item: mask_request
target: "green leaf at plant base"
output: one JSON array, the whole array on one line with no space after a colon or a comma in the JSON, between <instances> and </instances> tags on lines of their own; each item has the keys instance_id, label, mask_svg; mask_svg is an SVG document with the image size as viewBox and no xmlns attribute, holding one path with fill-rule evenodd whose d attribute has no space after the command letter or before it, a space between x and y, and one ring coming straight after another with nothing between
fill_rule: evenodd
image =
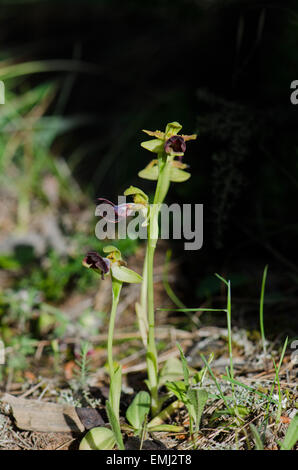
<instances>
[{"instance_id":1,"label":"green leaf at plant base","mask_svg":"<svg viewBox=\"0 0 298 470\"><path fill-rule=\"evenodd\" d=\"M280 444L281 450L291 450L295 445L298 440L298 414L296 414L293 419L292 419L285 436L284 441Z\"/></svg>"},{"instance_id":2,"label":"green leaf at plant base","mask_svg":"<svg viewBox=\"0 0 298 470\"><path fill-rule=\"evenodd\" d=\"M168 390L175 395L178 399L179 400L185 404L186 404L187 399L186 394L186 386L184 382L182 381L177 381L173 382L168 382L165 384Z\"/></svg>"},{"instance_id":3,"label":"green leaf at plant base","mask_svg":"<svg viewBox=\"0 0 298 470\"><path fill-rule=\"evenodd\" d=\"M256 448L256 450L264 450L264 448L262 440L260 435L256 427L252 424L250 424L250 428L254 437L255 444Z\"/></svg>"},{"instance_id":4,"label":"green leaf at plant base","mask_svg":"<svg viewBox=\"0 0 298 470\"><path fill-rule=\"evenodd\" d=\"M175 381L183 377L183 369L181 361L178 358L174 357L170 357L165 363L160 372L159 377L159 387L163 386L166 382L170 382Z\"/></svg>"},{"instance_id":5,"label":"green leaf at plant base","mask_svg":"<svg viewBox=\"0 0 298 470\"><path fill-rule=\"evenodd\" d=\"M119 449L124 451L124 446L121 431L119 420L114 411L109 401L107 401L106 406L107 413L111 427L112 427L113 434L114 436Z\"/></svg>"},{"instance_id":6,"label":"green leaf at plant base","mask_svg":"<svg viewBox=\"0 0 298 470\"><path fill-rule=\"evenodd\" d=\"M181 360L182 363L184 380L186 387L190 385L189 382L189 368L185 357L182 349L180 345L177 342L177 346L180 352L180 356Z\"/></svg>"},{"instance_id":7,"label":"green leaf at plant base","mask_svg":"<svg viewBox=\"0 0 298 470\"><path fill-rule=\"evenodd\" d=\"M114 262L111 266L112 276L116 279L121 282L132 283L140 283L142 282L142 278L139 274L134 271L129 269L124 266L119 265L115 263Z\"/></svg>"},{"instance_id":8,"label":"green leaf at plant base","mask_svg":"<svg viewBox=\"0 0 298 470\"><path fill-rule=\"evenodd\" d=\"M151 401L149 393L145 391L140 391L134 398L132 402L128 408L126 412L126 417L129 423L133 426L135 430L141 431L146 415L148 415L150 411L150 407Z\"/></svg>"},{"instance_id":9,"label":"green leaf at plant base","mask_svg":"<svg viewBox=\"0 0 298 470\"><path fill-rule=\"evenodd\" d=\"M206 366L201 369L201 370L196 372L193 377L193 382L202 386L206 375L208 371L208 369ZM209 366L212 362L214 358L214 353L209 354L208 362Z\"/></svg>"},{"instance_id":10,"label":"green leaf at plant base","mask_svg":"<svg viewBox=\"0 0 298 470\"><path fill-rule=\"evenodd\" d=\"M174 425L161 424L161 425L152 426L148 425L148 431L151 432L175 432L179 433L184 431L184 427L180 426Z\"/></svg>"},{"instance_id":11,"label":"green leaf at plant base","mask_svg":"<svg viewBox=\"0 0 298 470\"><path fill-rule=\"evenodd\" d=\"M203 411L208 399L208 392L204 389L196 389L190 388L187 393L187 395L192 406L194 411L194 416L193 416L197 431L199 428Z\"/></svg>"},{"instance_id":12,"label":"green leaf at plant base","mask_svg":"<svg viewBox=\"0 0 298 470\"><path fill-rule=\"evenodd\" d=\"M215 419L221 416L227 415L232 416L237 416L241 418L245 418L250 414L250 410L248 407L240 406L236 406L236 407L220 410L214 412L212 416L212 419Z\"/></svg>"},{"instance_id":13,"label":"green leaf at plant base","mask_svg":"<svg viewBox=\"0 0 298 470\"><path fill-rule=\"evenodd\" d=\"M97 427L90 430L85 436L80 443L79 450L111 450L115 447L116 443L115 435L114 435L113 431L107 428L101 427Z\"/></svg>"},{"instance_id":14,"label":"green leaf at plant base","mask_svg":"<svg viewBox=\"0 0 298 470\"><path fill-rule=\"evenodd\" d=\"M175 167L172 167L170 171L170 181L172 182L181 183L187 181L191 176L191 174L185 171Z\"/></svg>"},{"instance_id":15,"label":"green leaf at plant base","mask_svg":"<svg viewBox=\"0 0 298 470\"><path fill-rule=\"evenodd\" d=\"M159 153L163 151L164 149L164 143L162 140L158 139L150 139L152 140L145 141L141 143L141 146L147 150L154 153Z\"/></svg>"}]
</instances>

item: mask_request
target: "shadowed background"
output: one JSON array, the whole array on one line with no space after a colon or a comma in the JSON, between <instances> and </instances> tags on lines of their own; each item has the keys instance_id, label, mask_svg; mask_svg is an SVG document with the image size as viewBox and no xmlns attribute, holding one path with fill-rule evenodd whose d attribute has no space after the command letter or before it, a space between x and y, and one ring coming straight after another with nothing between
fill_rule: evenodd
<instances>
[{"instance_id":1,"label":"shadowed background","mask_svg":"<svg viewBox=\"0 0 298 470\"><path fill-rule=\"evenodd\" d=\"M290 83L297 78L298 13L294 2L268 1L211 1L203 0L167 1L86 1L2 1L0 21L1 54L0 75L6 86L6 106L1 108L1 171L2 187L15 197L20 225L27 225L33 202L44 210L68 211L70 206L76 219L80 217L82 207L93 216L95 197L106 197L113 200L130 184L139 186L152 195L153 185L138 178L137 173L150 161L151 155L139 146L144 137L140 129L163 129L166 123L175 120L183 123L183 133L198 133L197 141L188 145L185 160L190 166L192 178L183 185L172 185L168 202L204 203L204 246L197 252L183 252L183 242L169 243L181 265L180 277L176 287L182 299L195 307L207 297L220 295L218 282L212 275L216 271L231 279L236 298L243 296L235 315L240 322L247 322L246 315L256 321L261 277L265 264L269 264L267 301L277 329L296 326L298 288L297 240L298 230L296 202L298 189L297 142L298 107L290 103ZM62 202L56 203L44 183L53 173L57 175ZM82 217L82 226L90 223L90 237L96 221Z\"/></svg>"}]
</instances>

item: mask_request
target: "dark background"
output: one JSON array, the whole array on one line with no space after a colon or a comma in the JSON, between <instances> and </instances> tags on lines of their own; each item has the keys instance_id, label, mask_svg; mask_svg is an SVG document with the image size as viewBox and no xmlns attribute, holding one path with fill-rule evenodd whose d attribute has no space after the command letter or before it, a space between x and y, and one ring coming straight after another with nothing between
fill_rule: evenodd
<instances>
[{"instance_id":1,"label":"dark background","mask_svg":"<svg viewBox=\"0 0 298 470\"><path fill-rule=\"evenodd\" d=\"M77 129L62 133L53 144L53 152L67 158L80 185L91 197L107 197L114 200L131 183L151 193L154 186L137 178L137 174L150 160L151 155L138 145L145 138L140 129L163 129L166 123L175 120L182 122L184 134L198 132L198 140L188 145L185 161L189 163L192 177L187 183L170 187L169 202L204 203L204 246L197 252L183 252L183 243L174 242L175 255L182 261L181 280L177 289L190 306L217 292L218 284L212 277L215 271L230 278L235 289L235 301L242 296L237 312L240 321L246 321L245 315L256 315L261 278L265 264L269 264L267 299L273 321L269 325L278 328L291 325L296 328L298 285L297 242L298 238L297 205L298 177L297 151L298 106L290 104L291 82L298 78L298 19L297 2L275 1L140 0L136 1L62 1L1 2L0 34L3 59L13 56L16 62L39 60L78 60L85 63L77 72L57 71L29 75L18 91L44 80L58 80L60 92L48 112L79 117Z\"/></svg>"}]
</instances>

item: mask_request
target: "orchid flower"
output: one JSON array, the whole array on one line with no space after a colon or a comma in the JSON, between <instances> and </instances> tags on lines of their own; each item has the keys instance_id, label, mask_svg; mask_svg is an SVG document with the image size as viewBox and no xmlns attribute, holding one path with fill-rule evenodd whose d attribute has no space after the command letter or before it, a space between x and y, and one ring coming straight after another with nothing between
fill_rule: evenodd
<instances>
[{"instance_id":1,"label":"orchid flower","mask_svg":"<svg viewBox=\"0 0 298 470\"><path fill-rule=\"evenodd\" d=\"M98 198L97 201L98 208L102 205L108 204L112 209L114 213L111 217L110 211L106 211L105 217L108 222L118 223L120 219L123 219L127 217L133 216L137 211L141 212L145 220L145 222L141 225L145 226L147 225L148 207L148 197L141 189L131 186L124 192L124 196L133 196L133 202L125 203L117 205L105 198Z\"/></svg>"},{"instance_id":2,"label":"orchid flower","mask_svg":"<svg viewBox=\"0 0 298 470\"><path fill-rule=\"evenodd\" d=\"M154 153L159 153L164 151L166 154L176 156L183 156L186 150L186 142L197 138L197 134L187 135L179 135L178 133L182 127L178 122L174 122L167 124L165 132L158 131L154 131L142 130L148 135L156 138L148 141L142 142L141 145L144 148Z\"/></svg>"},{"instance_id":3,"label":"orchid flower","mask_svg":"<svg viewBox=\"0 0 298 470\"><path fill-rule=\"evenodd\" d=\"M108 253L107 257L103 257L96 252L92 251L88 252L82 263L85 267L93 269L96 272L101 275L103 281L106 275L111 274L112 278L118 280L119 282L134 283L138 283L142 282L142 278L140 275L126 267L126 262L122 260L121 252L115 247L110 245L103 248L103 252Z\"/></svg>"},{"instance_id":4,"label":"orchid flower","mask_svg":"<svg viewBox=\"0 0 298 470\"><path fill-rule=\"evenodd\" d=\"M179 135L178 133L182 127L177 121L167 124L165 132L142 130L148 135L156 138L141 143L142 147L150 151L159 155L163 154L169 160L168 162L170 166L170 182L184 182L190 178L190 173L183 171L188 166L182 162L182 159L186 150L186 141L195 140L197 136L196 134L188 135ZM141 171L139 172L139 176L144 179L156 181L158 180L159 170L158 163L158 159L154 159ZM174 159L178 156L178 160Z\"/></svg>"},{"instance_id":5,"label":"orchid flower","mask_svg":"<svg viewBox=\"0 0 298 470\"><path fill-rule=\"evenodd\" d=\"M171 182L183 182L189 179L191 174L183 170L188 166L181 161L185 151L187 141L196 139L197 135L178 135L182 127L178 122L173 122L166 125L165 132L144 130L145 133L154 139L140 143L142 147L158 155L144 169L138 173L139 177L149 180L157 181L153 204L150 209L148 228L148 240L143 272L143 282L141 293L140 302L136 304L136 311L139 321L140 330L143 342L147 349L147 361L148 379L147 384L151 394L151 411L153 416L159 412L162 403L158 395L159 380L158 371L158 361L157 350L155 342L155 331L154 294L153 273L154 255L158 238L159 227L158 226L158 219L160 208L167 194Z\"/></svg>"}]
</instances>

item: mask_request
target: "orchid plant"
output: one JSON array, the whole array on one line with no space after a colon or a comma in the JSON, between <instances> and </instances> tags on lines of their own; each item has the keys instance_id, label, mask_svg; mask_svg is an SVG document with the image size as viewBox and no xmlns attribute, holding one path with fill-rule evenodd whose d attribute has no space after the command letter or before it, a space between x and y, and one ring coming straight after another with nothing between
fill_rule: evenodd
<instances>
[{"instance_id":1,"label":"orchid plant","mask_svg":"<svg viewBox=\"0 0 298 470\"><path fill-rule=\"evenodd\" d=\"M155 321L153 276L154 256L159 234L158 219L161 205L164 201L169 189L171 182L185 182L192 176L185 169L189 166L183 162L187 141L196 139L197 135L187 135L179 134L182 127L177 121L167 124L164 132L143 130L153 139L141 143L141 147L157 155L139 174L139 177L156 182L153 204L149 204L149 198L141 189L131 186L124 192L124 196L131 197L133 201L118 205L104 198L99 198L96 203L110 207L112 216L106 216L106 221L116 223L138 211L142 214L143 218L142 226L147 229L147 244L142 277L126 267L119 250L113 246L104 247L104 253L108 255L104 258L95 252L89 252L83 262L85 266L92 269L101 275L102 279L111 274L112 280L112 306L109 325L108 340L108 363L110 378L109 398L107 402L107 412L111 428L97 428L90 430L82 441L80 448L85 449L99 448L104 449L112 448L116 443L119 449L124 449L120 426L119 413L121 386L121 366L114 362L112 351L115 320L117 307L123 282L134 283L142 283L140 301L135 305L142 340L147 350L146 357L148 378L146 382L150 395L146 392L140 392L135 398L126 413L127 420L130 424L126 426L137 434L141 432L144 421L147 417L151 407L151 415L152 421L148 423L148 430L161 430L164 426L157 426L156 416L160 411L165 398L159 397L158 390L163 385L173 376L183 376L183 366L178 360L167 362L159 373L158 366L158 358L155 340ZM173 432L176 426L170 426Z\"/></svg>"},{"instance_id":2,"label":"orchid plant","mask_svg":"<svg viewBox=\"0 0 298 470\"><path fill-rule=\"evenodd\" d=\"M140 275L126 267L126 263L122 260L121 252L114 246L107 246L102 249L107 256L103 257L96 252L89 252L82 262L84 266L91 269L101 275L102 280L107 276L111 276L112 284L112 304L109 322L108 339L107 351L108 355L108 367L110 378L109 396L106 405L107 412L109 420L111 426L111 430L104 428L96 428L95 432L101 443L107 441L110 446L112 441L120 449L124 449L120 426L119 417L120 398L121 390L122 374L121 365L114 361L113 356L113 340L115 323L117 308L123 283L139 283L143 280ZM92 447L93 436L87 434L80 445L82 449Z\"/></svg>"},{"instance_id":3,"label":"orchid plant","mask_svg":"<svg viewBox=\"0 0 298 470\"><path fill-rule=\"evenodd\" d=\"M136 312L139 319L140 328L142 333L143 341L147 348L147 364L148 378L147 385L151 394L151 412L154 417L160 410L163 401L159 399L158 393L159 383L157 351L155 341L154 287L153 282L153 275L154 255L158 238L158 218L161 205L165 199L171 182L182 182L186 181L190 178L191 174L184 170L188 167L183 161L183 157L186 150L186 142L192 140L196 139L197 135L178 135L182 127L178 122L173 122L166 125L165 132L144 130L145 133L154 138L148 141L142 142L141 146L147 150L156 154L157 158L152 160L143 170L139 172L139 177L150 180L157 181L153 204L150 209L148 228L148 238L146 254L143 273L143 283L140 302L136 306ZM148 332L147 337L144 333L144 327Z\"/></svg>"}]
</instances>

